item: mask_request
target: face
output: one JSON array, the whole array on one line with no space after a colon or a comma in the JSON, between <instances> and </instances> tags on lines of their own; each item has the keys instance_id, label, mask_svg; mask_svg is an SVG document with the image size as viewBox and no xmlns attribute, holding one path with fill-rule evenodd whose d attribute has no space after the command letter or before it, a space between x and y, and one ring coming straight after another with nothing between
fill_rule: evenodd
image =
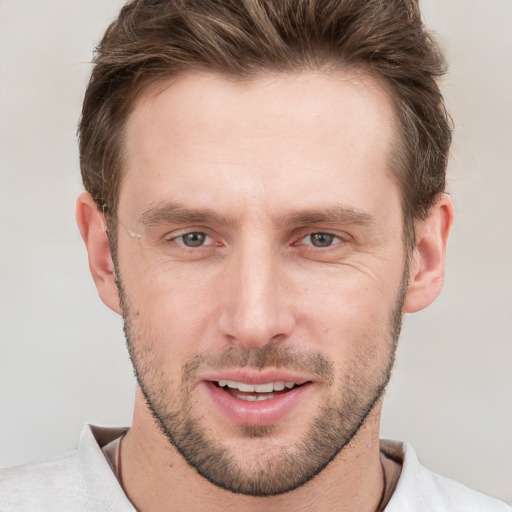
<instances>
[{"instance_id":1,"label":"face","mask_svg":"<svg viewBox=\"0 0 512 512\"><path fill-rule=\"evenodd\" d=\"M231 82L214 75L188 74L142 95L127 123L126 168L119 195L118 258L116 270L130 352L147 406L174 447L197 472L220 487L249 495L271 495L290 491L314 477L350 442L380 397L388 380L400 325L406 278L400 195L388 165L396 126L391 103L384 90L369 78L354 75L313 73L262 77L249 82Z\"/></svg>"}]
</instances>

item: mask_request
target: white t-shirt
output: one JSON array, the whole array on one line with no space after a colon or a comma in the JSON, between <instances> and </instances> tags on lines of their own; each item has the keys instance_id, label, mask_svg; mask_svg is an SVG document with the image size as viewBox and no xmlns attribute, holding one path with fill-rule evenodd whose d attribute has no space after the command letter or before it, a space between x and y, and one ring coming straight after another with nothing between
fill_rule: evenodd
<instances>
[{"instance_id":1,"label":"white t-shirt","mask_svg":"<svg viewBox=\"0 0 512 512\"><path fill-rule=\"evenodd\" d=\"M102 449L106 445L126 432L126 428L106 428L86 424L82 431L77 450L44 462L0 470L0 512L136 512L123 491ZM394 492L384 512L512 512L512 508L503 502L484 495L450 479L435 474L421 466L413 449L407 444L394 441L381 441L381 450L389 457L401 462L402 470Z\"/></svg>"}]
</instances>

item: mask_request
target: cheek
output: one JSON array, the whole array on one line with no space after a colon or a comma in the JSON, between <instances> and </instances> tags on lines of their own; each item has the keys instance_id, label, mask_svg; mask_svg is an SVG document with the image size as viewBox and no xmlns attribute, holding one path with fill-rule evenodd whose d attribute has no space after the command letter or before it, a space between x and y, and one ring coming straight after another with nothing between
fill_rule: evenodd
<instances>
[{"instance_id":1,"label":"cheek","mask_svg":"<svg viewBox=\"0 0 512 512\"><path fill-rule=\"evenodd\" d=\"M317 339L320 345L337 357L347 358L350 353L368 349L387 350L399 288L399 278L390 282L350 269L331 276L324 283L319 279L315 281L311 280L307 287L303 287L302 292L298 297L298 309L301 313L305 339Z\"/></svg>"},{"instance_id":2,"label":"cheek","mask_svg":"<svg viewBox=\"0 0 512 512\"><path fill-rule=\"evenodd\" d=\"M217 315L216 307L218 295L218 287L213 279L203 272L190 272L186 265L181 268L167 268L159 266L153 270L150 266L141 266L133 268L145 268L144 272L123 272L123 285L129 305L131 326L138 334L138 341L156 350L165 361L178 362L195 353L203 340L210 339L211 326Z\"/></svg>"}]
</instances>

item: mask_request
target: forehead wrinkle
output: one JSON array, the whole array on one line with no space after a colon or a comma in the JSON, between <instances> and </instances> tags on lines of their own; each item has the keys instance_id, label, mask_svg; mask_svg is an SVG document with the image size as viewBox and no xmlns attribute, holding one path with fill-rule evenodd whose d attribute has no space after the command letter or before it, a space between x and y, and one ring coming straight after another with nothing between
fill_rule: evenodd
<instances>
[{"instance_id":1,"label":"forehead wrinkle","mask_svg":"<svg viewBox=\"0 0 512 512\"><path fill-rule=\"evenodd\" d=\"M139 219L142 225L149 227L161 224L190 224L199 223L216 224L237 227L240 225L240 219L226 216L207 208L190 208L178 202L169 202L165 201L151 205L143 211Z\"/></svg>"}]
</instances>

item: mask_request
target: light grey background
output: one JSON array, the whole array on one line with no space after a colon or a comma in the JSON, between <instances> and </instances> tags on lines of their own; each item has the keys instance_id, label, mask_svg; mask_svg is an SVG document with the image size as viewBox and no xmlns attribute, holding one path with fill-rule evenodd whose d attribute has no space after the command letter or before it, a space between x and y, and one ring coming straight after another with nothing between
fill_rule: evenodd
<instances>
[{"instance_id":1,"label":"light grey background","mask_svg":"<svg viewBox=\"0 0 512 512\"><path fill-rule=\"evenodd\" d=\"M74 223L74 200L81 190L75 131L88 74L92 48L123 2L117 0L0 0L0 461L0 467L41 459L74 448L82 423L127 424L130 420L134 383L125 351L120 319L100 303L88 271L86 255ZM384 409L382 436L410 441L427 467L512 503L512 143L512 0L422 0L425 22L440 35L452 66L442 86L457 127L449 172L450 188L456 207L456 222L450 244L445 291L431 308L406 319L397 366Z\"/></svg>"}]
</instances>

